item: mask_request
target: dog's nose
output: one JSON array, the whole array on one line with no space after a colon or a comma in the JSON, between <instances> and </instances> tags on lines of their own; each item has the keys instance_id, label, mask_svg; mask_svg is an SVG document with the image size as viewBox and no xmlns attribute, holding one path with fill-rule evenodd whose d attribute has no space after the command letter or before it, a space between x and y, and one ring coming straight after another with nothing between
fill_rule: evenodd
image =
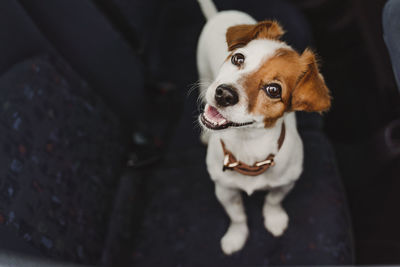
<instances>
[{"instance_id":1,"label":"dog's nose","mask_svg":"<svg viewBox=\"0 0 400 267\"><path fill-rule=\"evenodd\" d=\"M224 84L217 86L217 88L215 94L215 98L217 105L225 107L235 105L239 101L237 92L234 88L228 85Z\"/></svg>"}]
</instances>

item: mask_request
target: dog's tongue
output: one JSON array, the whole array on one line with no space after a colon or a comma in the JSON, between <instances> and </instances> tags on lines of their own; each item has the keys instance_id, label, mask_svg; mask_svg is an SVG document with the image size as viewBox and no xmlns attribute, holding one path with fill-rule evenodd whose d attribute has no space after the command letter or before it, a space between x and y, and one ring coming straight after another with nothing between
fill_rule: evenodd
<instances>
[{"instance_id":1,"label":"dog's tongue","mask_svg":"<svg viewBox=\"0 0 400 267\"><path fill-rule=\"evenodd\" d=\"M206 118L211 121L215 123L221 124L226 122L227 121L218 111L215 107L208 105L207 106L204 113L205 113Z\"/></svg>"}]
</instances>

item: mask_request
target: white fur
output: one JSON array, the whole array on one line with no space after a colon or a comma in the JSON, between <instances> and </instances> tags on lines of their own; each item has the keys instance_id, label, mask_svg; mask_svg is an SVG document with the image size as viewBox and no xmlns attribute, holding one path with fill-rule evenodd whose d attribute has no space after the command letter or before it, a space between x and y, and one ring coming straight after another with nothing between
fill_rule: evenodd
<instances>
[{"instance_id":1,"label":"white fur","mask_svg":"<svg viewBox=\"0 0 400 267\"><path fill-rule=\"evenodd\" d=\"M239 104L219 110L222 115L230 121L238 122L257 121L250 126L208 132L208 148L206 160L208 171L216 186L216 195L231 220L230 228L221 240L221 247L225 254L231 254L241 249L244 245L248 235L245 213L240 192L241 190L250 195L257 190L269 190L263 210L265 228L275 236L282 235L288 224L288 215L281 206L281 202L294 186L294 182L298 179L302 171L303 157L303 146L296 127L295 113L285 113L283 117L279 119L274 127L266 129L263 123L263 116L249 114L247 110L248 100L240 81L241 77L254 71L280 48L291 48L282 42L264 39L252 41L244 47L236 50L246 57L243 68L237 68L227 59L228 53L225 37L226 32L229 27L240 24L256 24L255 20L245 13L237 11L224 11L218 13L210 18L204 27L199 40L197 54L198 69L201 83L213 81L208 88L204 86L200 90L206 90L205 97L205 102L215 107L214 98L215 90L218 85L225 83L232 84L239 92ZM221 139L225 142L226 146L235 156L239 160L250 165L263 160L271 153L275 154L276 165L259 176L246 176L230 170L222 171L224 157L220 141ZM285 140L279 152L277 144L283 122L285 122L286 132Z\"/></svg>"},{"instance_id":2,"label":"white fur","mask_svg":"<svg viewBox=\"0 0 400 267\"><path fill-rule=\"evenodd\" d=\"M213 0L198 0L199 3L202 11L207 20L208 20L211 18L215 15L216 15L218 11L217 11L216 7L212 1Z\"/></svg>"}]
</instances>

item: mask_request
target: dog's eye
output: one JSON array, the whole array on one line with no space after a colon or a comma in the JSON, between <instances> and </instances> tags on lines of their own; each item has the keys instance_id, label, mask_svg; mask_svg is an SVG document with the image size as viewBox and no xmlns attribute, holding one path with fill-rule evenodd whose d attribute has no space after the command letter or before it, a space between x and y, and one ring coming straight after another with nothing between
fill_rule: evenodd
<instances>
[{"instance_id":1,"label":"dog's eye","mask_svg":"<svg viewBox=\"0 0 400 267\"><path fill-rule=\"evenodd\" d=\"M241 66L244 62L245 58L243 54L239 53L234 54L231 58L231 61L233 65L237 66Z\"/></svg>"},{"instance_id":2,"label":"dog's eye","mask_svg":"<svg viewBox=\"0 0 400 267\"><path fill-rule=\"evenodd\" d=\"M281 98L281 93L282 89L280 84L276 83L270 83L272 84L265 85L263 88L263 89L267 94L270 98Z\"/></svg>"}]
</instances>

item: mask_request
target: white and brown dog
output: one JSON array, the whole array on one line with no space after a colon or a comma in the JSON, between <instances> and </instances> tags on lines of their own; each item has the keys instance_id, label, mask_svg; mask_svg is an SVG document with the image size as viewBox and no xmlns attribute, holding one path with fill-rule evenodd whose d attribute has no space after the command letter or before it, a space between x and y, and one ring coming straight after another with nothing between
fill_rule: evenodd
<instances>
[{"instance_id":1,"label":"white and brown dog","mask_svg":"<svg viewBox=\"0 0 400 267\"><path fill-rule=\"evenodd\" d=\"M201 84L212 81L209 86L200 88L206 105L204 111L198 119L205 130L202 138L208 145L206 161L209 174L214 182L216 195L231 220L229 228L221 241L222 250L227 254L231 254L241 249L247 240L249 230L241 195L241 190L250 195L257 190L268 190L263 209L264 223L267 230L275 236L281 236L288 225L288 216L280 203L290 191L302 172L303 158L303 144L296 128L295 111L321 112L329 109L331 96L318 69L315 55L307 48L301 55L279 39L285 33L276 21L263 21L258 23L247 14L237 11L226 11L218 12L211 0L198 0L207 21L203 29L198 43L197 60Z\"/></svg>"}]
</instances>

